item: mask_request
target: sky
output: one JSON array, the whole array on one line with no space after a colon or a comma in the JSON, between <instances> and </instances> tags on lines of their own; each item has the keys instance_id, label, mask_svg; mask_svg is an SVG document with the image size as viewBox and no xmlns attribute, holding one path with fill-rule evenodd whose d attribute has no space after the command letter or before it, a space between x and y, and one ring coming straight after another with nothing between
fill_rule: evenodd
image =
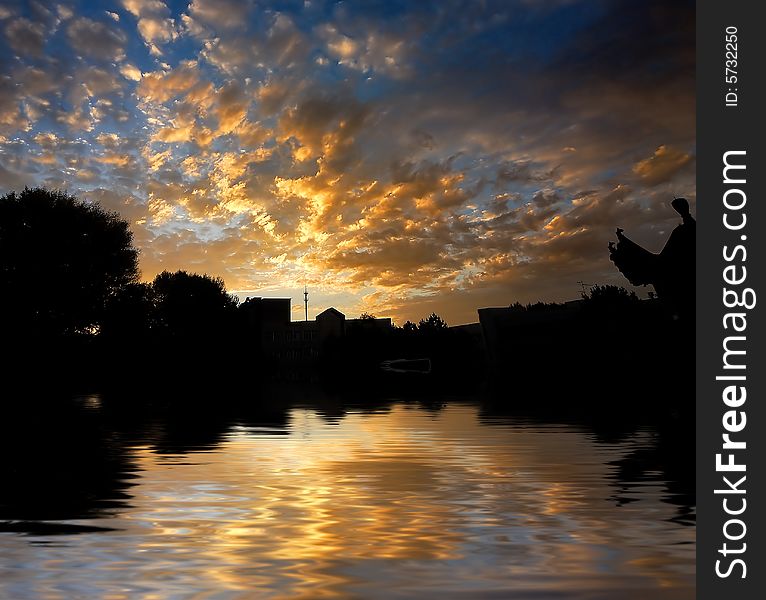
<instances>
[{"instance_id":1,"label":"sky","mask_svg":"<svg viewBox=\"0 0 766 600\"><path fill-rule=\"evenodd\" d=\"M435 311L452 324L475 322L479 307L577 299L583 283L629 285L609 261L607 247L617 228L656 253L680 220L669 204L674 196L686 196L695 211L695 2L643 0L460 0L408 1L113 0L69 2L0 0L0 193L39 185L61 189L120 213L131 225L144 280L177 268L221 277L238 296L292 296L295 320L303 317L303 286L308 286L310 317L332 305L353 318L364 312L414 322Z\"/></svg>"}]
</instances>

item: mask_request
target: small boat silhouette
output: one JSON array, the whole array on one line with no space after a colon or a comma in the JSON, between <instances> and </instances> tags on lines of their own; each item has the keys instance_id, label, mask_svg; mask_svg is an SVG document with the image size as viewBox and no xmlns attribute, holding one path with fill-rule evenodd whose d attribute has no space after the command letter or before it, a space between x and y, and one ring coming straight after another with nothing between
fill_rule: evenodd
<instances>
[{"instance_id":1,"label":"small boat silhouette","mask_svg":"<svg viewBox=\"0 0 766 600\"><path fill-rule=\"evenodd\" d=\"M429 374L431 371L431 362L429 358L419 358L417 359L396 359L383 361L380 365L381 370L388 372L395 373Z\"/></svg>"}]
</instances>

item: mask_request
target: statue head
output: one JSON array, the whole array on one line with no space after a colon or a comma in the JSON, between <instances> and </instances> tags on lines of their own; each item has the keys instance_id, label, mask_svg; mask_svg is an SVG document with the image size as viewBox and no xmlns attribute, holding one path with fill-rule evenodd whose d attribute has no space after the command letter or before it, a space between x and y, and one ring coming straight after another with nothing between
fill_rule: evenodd
<instances>
[{"instance_id":1,"label":"statue head","mask_svg":"<svg viewBox=\"0 0 766 600\"><path fill-rule=\"evenodd\" d=\"M671 205L681 217L688 217L690 214L690 210L688 201L684 198L675 198L671 203Z\"/></svg>"}]
</instances>

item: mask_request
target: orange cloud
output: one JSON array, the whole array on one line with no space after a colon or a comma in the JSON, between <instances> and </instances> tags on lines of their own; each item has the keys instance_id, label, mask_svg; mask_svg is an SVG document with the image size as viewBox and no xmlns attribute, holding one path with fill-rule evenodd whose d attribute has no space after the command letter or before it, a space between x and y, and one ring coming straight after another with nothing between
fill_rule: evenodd
<instances>
[{"instance_id":1,"label":"orange cloud","mask_svg":"<svg viewBox=\"0 0 766 600\"><path fill-rule=\"evenodd\" d=\"M652 156L640 161L633 166L633 172L640 177L643 183L650 186L655 186L668 181L682 169L692 161L692 156L677 149L664 145L662 145L657 148Z\"/></svg>"}]
</instances>

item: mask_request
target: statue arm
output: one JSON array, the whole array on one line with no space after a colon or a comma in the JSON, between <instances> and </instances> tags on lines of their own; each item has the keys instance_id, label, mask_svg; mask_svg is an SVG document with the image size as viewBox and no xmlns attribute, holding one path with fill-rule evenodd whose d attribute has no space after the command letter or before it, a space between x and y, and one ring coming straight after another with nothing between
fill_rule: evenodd
<instances>
[{"instance_id":1,"label":"statue arm","mask_svg":"<svg viewBox=\"0 0 766 600\"><path fill-rule=\"evenodd\" d=\"M618 228L617 231L618 243L610 242L609 246L610 258L625 277L634 285L646 285L652 283L656 276L658 255L653 254L631 240L623 234L623 230Z\"/></svg>"}]
</instances>

